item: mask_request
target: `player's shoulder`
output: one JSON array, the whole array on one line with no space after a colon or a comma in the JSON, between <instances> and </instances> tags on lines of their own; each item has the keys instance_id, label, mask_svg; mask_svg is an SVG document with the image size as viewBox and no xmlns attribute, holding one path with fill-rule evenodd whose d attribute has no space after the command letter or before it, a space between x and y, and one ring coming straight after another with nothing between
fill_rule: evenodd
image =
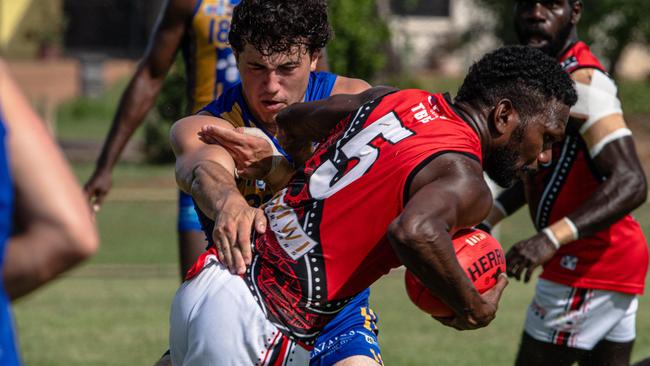
<instances>
[{"instance_id":1,"label":"player's shoulder","mask_svg":"<svg viewBox=\"0 0 650 366\"><path fill-rule=\"evenodd\" d=\"M581 41L577 41L568 48L560 58L560 65L564 70L570 74L583 69L590 70L598 70L606 74L607 71L598 58L591 50L587 44Z\"/></svg>"},{"instance_id":2,"label":"player's shoulder","mask_svg":"<svg viewBox=\"0 0 650 366\"><path fill-rule=\"evenodd\" d=\"M338 76L333 86L331 94L357 94L362 92L370 88L370 84L365 81L361 79Z\"/></svg>"},{"instance_id":3,"label":"player's shoulder","mask_svg":"<svg viewBox=\"0 0 650 366\"><path fill-rule=\"evenodd\" d=\"M570 76L575 82L587 85L595 84L597 86L604 83L608 85L607 86L616 88L616 84L614 80L607 73L602 70L598 68L592 67L584 67L575 70L570 73ZM595 79L597 82L593 83Z\"/></svg>"}]
</instances>

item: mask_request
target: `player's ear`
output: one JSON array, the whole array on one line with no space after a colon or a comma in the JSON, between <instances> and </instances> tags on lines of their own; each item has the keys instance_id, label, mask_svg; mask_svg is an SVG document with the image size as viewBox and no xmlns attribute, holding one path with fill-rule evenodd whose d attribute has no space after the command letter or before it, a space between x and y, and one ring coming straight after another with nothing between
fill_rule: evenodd
<instances>
[{"instance_id":1,"label":"player's ear","mask_svg":"<svg viewBox=\"0 0 650 366\"><path fill-rule=\"evenodd\" d=\"M516 126L519 121L519 116L517 112L514 108L511 100L506 98L498 101L490 116L490 130L495 133L497 138L504 135L509 136Z\"/></svg>"},{"instance_id":2,"label":"player's ear","mask_svg":"<svg viewBox=\"0 0 650 366\"><path fill-rule=\"evenodd\" d=\"M571 24L576 25L577 25L581 17L582 12L583 8L583 5L581 0L576 0L571 6Z\"/></svg>"},{"instance_id":3,"label":"player's ear","mask_svg":"<svg viewBox=\"0 0 650 366\"><path fill-rule=\"evenodd\" d=\"M318 49L316 50L310 54L310 71L312 71L312 72L316 70L319 59L321 55L321 51L322 50Z\"/></svg>"}]
</instances>

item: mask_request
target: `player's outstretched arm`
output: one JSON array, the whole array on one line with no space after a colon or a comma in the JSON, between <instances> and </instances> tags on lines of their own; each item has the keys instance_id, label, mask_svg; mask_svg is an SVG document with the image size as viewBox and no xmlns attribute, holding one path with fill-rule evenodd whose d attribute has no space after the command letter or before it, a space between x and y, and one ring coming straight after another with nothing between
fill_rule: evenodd
<instances>
[{"instance_id":1,"label":"player's outstretched arm","mask_svg":"<svg viewBox=\"0 0 650 366\"><path fill-rule=\"evenodd\" d=\"M98 238L91 212L83 196L81 188L74 177L63 156L46 129L43 123L28 104L9 75L4 65L0 59L0 106L7 128L7 143L12 177L15 187L15 209L13 233L8 242L3 271L4 286L11 299L15 299L32 291L93 254L98 249Z\"/></svg>"},{"instance_id":2,"label":"player's outstretched arm","mask_svg":"<svg viewBox=\"0 0 650 366\"><path fill-rule=\"evenodd\" d=\"M435 158L424 168L417 173L409 189L409 200L403 212L389 226L388 237L393 248L403 264L419 278L423 280L424 284L454 310L456 317L452 320L443 320L444 324L461 330L479 328L487 325L494 319L500 296L507 283L506 278L500 278L493 291L480 295L457 262L450 233L476 224L487 214L491 204L491 194L483 178L482 168L479 163L461 154L449 153Z\"/></svg>"},{"instance_id":3,"label":"player's outstretched arm","mask_svg":"<svg viewBox=\"0 0 650 366\"><path fill-rule=\"evenodd\" d=\"M203 127L200 135L203 142L210 144L219 144L228 150L235 161L237 168L237 173L241 176L248 179L262 179L271 186L272 191L276 191L284 187L292 175L294 170L289 161L278 149L273 141L263 132L256 128L241 127L234 130L211 125ZM362 80L343 77L338 76L332 90L332 94L355 94L363 92L369 89L370 85ZM301 155L308 156L311 152L311 143L304 139L300 144ZM296 160L303 161L304 157Z\"/></svg>"},{"instance_id":4,"label":"player's outstretched arm","mask_svg":"<svg viewBox=\"0 0 650 366\"><path fill-rule=\"evenodd\" d=\"M95 170L84 187L87 196L94 208L98 209L112 185L112 170L119 158L126 144L133 134L143 121L146 115L153 105L162 85L166 75L174 61L175 55L183 37L188 20L192 14L194 1L168 0L161 11L156 29L152 36L144 56L138 66L136 71L121 98L116 113L96 164Z\"/></svg>"},{"instance_id":5,"label":"player's outstretched arm","mask_svg":"<svg viewBox=\"0 0 650 366\"><path fill-rule=\"evenodd\" d=\"M246 265L252 260L250 234L253 229L263 234L266 228L266 220L261 209L250 207L237 188L234 176L235 164L228 151L218 144L206 144L200 140L198 134L204 125L214 125L224 128L233 129L232 125L219 118L203 115L195 115L180 120L173 125L171 131L171 144L176 157L176 180L180 189L190 194L203 213L215 222L213 233L213 240L219 252L220 258L232 271L241 274L245 272Z\"/></svg>"},{"instance_id":6,"label":"player's outstretched arm","mask_svg":"<svg viewBox=\"0 0 650 366\"><path fill-rule=\"evenodd\" d=\"M288 154L293 157L296 164L302 163L311 153L310 146L311 142L323 140L333 128L344 118L356 110L363 104L397 90L395 87L379 86L364 91L358 94L338 94L322 100L303 103L297 103L287 107L279 113L276 119L280 130L280 141Z\"/></svg>"}]
</instances>

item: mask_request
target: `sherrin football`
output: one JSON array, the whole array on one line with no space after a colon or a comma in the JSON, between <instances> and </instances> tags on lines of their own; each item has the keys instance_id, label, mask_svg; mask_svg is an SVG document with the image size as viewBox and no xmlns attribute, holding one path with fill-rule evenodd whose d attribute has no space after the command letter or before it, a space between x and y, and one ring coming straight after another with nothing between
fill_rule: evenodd
<instances>
[{"instance_id":1,"label":"sherrin football","mask_svg":"<svg viewBox=\"0 0 650 366\"><path fill-rule=\"evenodd\" d=\"M476 229L463 229L453 235L452 240L459 265L463 268L467 275L481 294L496 285L499 274L506 271L506 264L503 250L499 242L486 232ZM453 311L426 288L416 276L407 270L405 274L405 284L408 296L413 303L426 313L438 317L449 317L454 316Z\"/></svg>"}]
</instances>

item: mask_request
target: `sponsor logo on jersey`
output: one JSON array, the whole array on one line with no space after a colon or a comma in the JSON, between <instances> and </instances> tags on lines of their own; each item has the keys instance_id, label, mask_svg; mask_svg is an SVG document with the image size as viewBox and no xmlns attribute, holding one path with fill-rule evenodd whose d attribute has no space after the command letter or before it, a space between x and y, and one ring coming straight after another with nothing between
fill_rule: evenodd
<instances>
[{"instance_id":1,"label":"sponsor logo on jersey","mask_svg":"<svg viewBox=\"0 0 650 366\"><path fill-rule=\"evenodd\" d=\"M225 13L225 7L223 4L217 5L209 4L204 7L204 13L209 16L223 16Z\"/></svg>"},{"instance_id":2,"label":"sponsor logo on jersey","mask_svg":"<svg viewBox=\"0 0 650 366\"><path fill-rule=\"evenodd\" d=\"M257 179L256 181L255 179L255 184L257 189L261 190L265 190L266 188L266 182L265 184L264 180Z\"/></svg>"},{"instance_id":3,"label":"sponsor logo on jersey","mask_svg":"<svg viewBox=\"0 0 650 366\"><path fill-rule=\"evenodd\" d=\"M431 121L440 117L438 107L433 105L433 108L427 109L424 103L421 102L415 106L411 108L411 112L414 112L413 116L418 122L423 123L427 123Z\"/></svg>"},{"instance_id":4,"label":"sponsor logo on jersey","mask_svg":"<svg viewBox=\"0 0 650 366\"><path fill-rule=\"evenodd\" d=\"M280 246L294 261L306 254L319 243L312 240L302 227L295 212L284 202L284 191L272 198L267 205L264 210L269 220L271 227Z\"/></svg>"},{"instance_id":5,"label":"sponsor logo on jersey","mask_svg":"<svg viewBox=\"0 0 650 366\"><path fill-rule=\"evenodd\" d=\"M572 271L576 269L578 261L578 259L576 256L566 255L561 258L560 262L560 266L564 268Z\"/></svg>"},{"instance_id":6,"label":"sponsor logo on jersey","mask_svg":"<svg viewBox=\"0 0 650 366\"><path fill-rule=\"evenodd\" d=\"M374 338L368 335L364 334L364 337L367 343L373 345L376 343Z\"/></svg>"},{"instance_id":7,"label":"sponsor logo on jersey","mask_svg":"<svg viewBox=\"0 0 650 366\"><path fill-rule=\"evenodd\" d=\"M356 338L356 336L362 336L367 343L371 345L377 344L374 338L362 332L354 330L349 330L351 331L346 332L319 344L315 345L311 352L312 358L322 353L323 352L327 352L322 356L324 357L334 352L339 350L342 346Z\"/></svg>"},{"instance_id":8,"label":"sponsor logo on jersey","mask_svg":"<svg viewBox=\"0 0 650 366\"><path fill-rule=\"evenodd\" d=\"M574 56L572 56L561 62L560 66L565 70L570 69L574 67L578 66L578 61L576 57Z\"/></svg>"}]
</instances>

